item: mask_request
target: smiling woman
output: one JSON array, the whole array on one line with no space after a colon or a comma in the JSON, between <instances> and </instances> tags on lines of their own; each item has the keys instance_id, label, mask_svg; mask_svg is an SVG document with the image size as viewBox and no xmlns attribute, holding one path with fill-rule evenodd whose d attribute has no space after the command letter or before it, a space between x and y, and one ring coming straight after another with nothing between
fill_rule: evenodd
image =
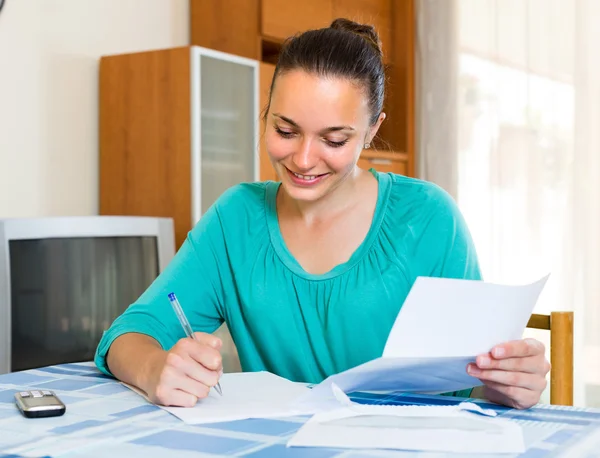
<instances>
[{"instance_id":1,"label":"smiling woman","mask_svg":"<svg viewBox=\"0 0 600 458\"><path fill-rule=\"evenodd\" d=\"M295 199L315 201L346 181L352 181L361 174L355 163L364 147L368 148L385 117L383 111L385 74L380 40L374 28L341 18L335 20L329 28L309 31L288 41L283 47L276 66L265 116L265 139L268 154L287 194Z\"/></svg>"},{"instance_id":2,"label":"smiling woman","mask_svg":"<svg viewBox=\"0 0 600 458\"><path fill-rule=\"evenodd\" d=\"M221 196L196 225L170 265L135 303L111 325L98 346L96 362L100 369L144 390L152 400L161 404L191 406L206 395L222 374L221 343L212 333L225 321L236 344L243 371L269 371L294 381L317 383L329 376L381 356L388 334L417 276L481 279L477 257L468 229L454 201L440 187L424 181L390 173L362 170L357 164L361 151L369 146L385 118L383 108L385 75L378 35L373 27L338 18L327 28L305 32L286 41L276 68L265 118L265 141L268 154L281 180L236 185ZM512 342L480 357L479 373L493 399L523 407L538 399L546 368L540 348L521 342ZM166 296L174 290L199 339L186 339Z\"/></svg>"}]
</instances>

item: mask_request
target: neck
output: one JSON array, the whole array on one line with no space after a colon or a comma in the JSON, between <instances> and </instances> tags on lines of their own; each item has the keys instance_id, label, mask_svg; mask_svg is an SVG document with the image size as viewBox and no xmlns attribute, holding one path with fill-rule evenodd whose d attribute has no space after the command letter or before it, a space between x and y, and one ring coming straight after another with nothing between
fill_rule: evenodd
<instances>
[{"instance_id":1,"label":"neck","mask_svg":"<svg viewBox=\"0 0 600 458\"><path fill-rule=\"evenodd\" d=\"M367 172L357 167L352 172L333 189L327 194L318 200L310 202L294 200L285 192L280 193L279 200L279 207L285 211L288 215L299 218L309 224L315 221L320 221L330 216L338 214L344 211L353 205L359 199L355 198L362 187L361 185L365 180Z\"/></svg>"}]
</instances>

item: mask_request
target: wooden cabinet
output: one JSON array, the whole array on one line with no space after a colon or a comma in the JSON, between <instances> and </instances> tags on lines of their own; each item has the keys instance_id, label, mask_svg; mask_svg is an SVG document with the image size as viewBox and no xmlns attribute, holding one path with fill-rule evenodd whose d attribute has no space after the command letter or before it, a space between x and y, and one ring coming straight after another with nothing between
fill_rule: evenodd
<instances>
[{"instance_id":1,"label":"wooden cabinet","mask_svg":"<svg viewBox=\"0 0 600 458\"><path fill-rule=\"evenodd\" d=\"M406 163L408 176L415 176L416 134L416 113L415 109L416 79L415 55L416 49L416 23L415 0L392 0L391 16L392 32L391 36L392 44L389 55L390 61L387 72L386 100L384 106L387 118L382 125L378 134L383 139L385 144L390 145L392 150L404 152L407 156Z\"/></svg>"},{"instance_id":2,"label":"wooden cabinet","mask_svg":"<svg viewBox=\"0 0 600 458\"><path fill-rule=\"evenodd\" d=\"M275 69L275 65L268 63L261 62L259 68L259 88L260 114L260 140L259 145L260 179L263 181L270 180L277 181L277 175L272 165L267 152L264 138L265 124L263 120L264 111L267 106L270 88Z\"/></svg>"},{"instance_id":3,"label":"wooden cabinet","mask_svg":"<svg viewBox=\"0 0 600 458\"><path fill-rule=\"evenodd\" d=\"M333 0L303 0L300 2L294 2L287 0L262 0L260 21L261 25L261 32L263 36L273 39L283 40L295 34L306 30L327 27L331 23L333 16L332 12Z\"/></svg>"},{"instance_id":4,"label":"wooden cabinet","mask_svg":"<svg viewBox=\"0 0 600 458\"><path fill-rule=\"evenodd\" d=\"M408 175L408 156L404 153L377 152L375 151L365 150L362 154L358 162L358 166L366 170L372 168L380 172L390 172L402 175Z\"/></svg>"},{"instance_id":5,"label":"wooden cabinet","mask_svg":"<svg viewBox=\"0 0 600 458\"><path fill-rule=\"evenodd\" d=\"M261 0L190 0L190 36L191 44L254 59L260 59L260 35L258 19Z\"/></svg>"},{"instance_id":6,"label":"wooden cabinet","mask_svg":"<svg viewBox=\"0 0 600 458\"><path fill-rule=\"evenodd\" d=\"M378 33L382 42L384 57L385 62L389 62L391 57L391 0L334 0L333 5L333 18L343 17L361 23L373 25Z\"/></svg>"},{"instance_id":7,"label":"wooden cabinet","mask_svg":"<svg viewBox=\"0 0 600 458\"><path fill-rule=\"evenodd\" d=\"M100 63L99 96L99 211L101 215L165 216L174 218L177 249L208 207L228 188L243 181L255 181L259 176L256 149L258 138L258 61L193 46L102 57Z\"/></svg>"},{"instance_id":8,"label":"wooden cabinet","mask_svg":"<svg viewBox=\"0 0 600 458\"><path fill-rule=\"evenodd\" d=\"M391 167L409 176L415 176L416 125L415 120L415 93L416 89L415 46L416 23L415 0L306 0L296 3L285 0L190 0L191 18L191 44L227 52L260 61L260 104L256 114L257 120L266 104L267 87L283 41L294 34L310 29L326 27L337 17L346 17L355 21L374 25L382 41L384 56L387 67L387 83L384 110L388 116L378 133L381 140L375 139L374 144L377 150L399 152L398 160L373 158L374 150L367 150L364 164L369 163L380 170ZM260 134L260 179L273 179L274 175L262 139L263 127L261 123Z\"/></svg>"}]
</instances>

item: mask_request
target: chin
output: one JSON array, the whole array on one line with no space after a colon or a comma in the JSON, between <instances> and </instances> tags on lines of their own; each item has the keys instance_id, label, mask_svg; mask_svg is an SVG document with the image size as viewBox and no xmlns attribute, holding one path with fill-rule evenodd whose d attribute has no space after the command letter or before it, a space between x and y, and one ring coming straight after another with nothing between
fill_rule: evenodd
<instances>
[{"instance_id":1,"label":"chin","mask_svg":"<svg viewBox=\"0 0 600 458\"><path fill-rule=\"evenodd\" d=\"M306 187L298 186L283 178L282 183L282 187L284 188L287 195L294 200L298 201L311 202L317 201L325 195L327 194L330 187L325 185L325 182L316 186Z\"/></svg>"}]
</instances>

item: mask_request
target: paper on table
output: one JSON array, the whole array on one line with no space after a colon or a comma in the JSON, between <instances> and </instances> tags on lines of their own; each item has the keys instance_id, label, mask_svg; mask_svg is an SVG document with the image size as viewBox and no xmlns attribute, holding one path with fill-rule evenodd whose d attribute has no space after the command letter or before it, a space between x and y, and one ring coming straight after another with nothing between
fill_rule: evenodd
<instances>
[{"instance_id":1,"label":"paper on table","mask_svg":"<svg viewBox=\"0 0 600 458\"><path fill-rule=\"evenodd\" d=\"M365 405L352 402L336 385L331 384L332 393L338 402L338 407L315 415L297 431L287 443L288 447L325 447L416 450L421 451L467 453L520 453L525 451L523 432L519 424L500 418L489 418L497 416L495 411L484 409L473 403L462 403L457 406L419 406Z\"/></svg>"},{"instance_id":2,"label":"paper on table","mask_svg":"<svg viewBox=\"0 0 600 458\"><path fill-rule=\"evenodd\" d=\"M466 367L479 354L487 352L497 344L521 338L523 332L537 300L547 280L547 275L536 282L526 285L502 285L472 280L423 277L417 278L402 307L387 340L383 356L327 378L300 400L298 405L323 408L325 402L335 405L331 398L331 383L335 383L345 392L360 390L371 391L399 391L429 393L450 392L481 385L480 381L467 374Z\"/></svg>"},{"instance_id":3,"label":"paper on table","mask_svg":"<svg viewBox=\"0 0 600 458\"><path fill-rule=\"evenodd\" d=\"M227 373L220 378L223 396L221 396L212 390L207 398L200 400L193 408L158 406L189 424L196 424L238 420L252 418L273 418L308 413L291 407L292 402L309 391L307 385L293 382L268 372L263 371L259 372ZM131 386L127 385L139 394L147 398L143 393Z\"/></svg>"},{"instance_id":4,"label":"paper on table","mask_svg":"<svg viewBox=\"0 0 600 458\"><path fill-rule=\"evenodd\" d=\"M288 447L320 447L419 450L420 451L470 453L521 453L525 451L522 428L516 423L499 418L480 417L475 414L438 406L427 407L419 406L394 406L385 411L376 409L371 413L367 408L359 411L345 407L318 413L305 423L287 443Z\"/></svg>"}]
</instances>

